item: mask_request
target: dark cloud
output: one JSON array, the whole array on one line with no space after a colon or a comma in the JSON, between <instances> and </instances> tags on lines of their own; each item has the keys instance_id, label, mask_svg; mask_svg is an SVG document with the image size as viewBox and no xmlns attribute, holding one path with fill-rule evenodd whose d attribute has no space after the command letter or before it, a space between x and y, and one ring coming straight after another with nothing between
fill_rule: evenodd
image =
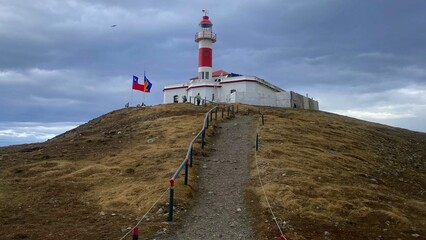
<instances>
[{"instance_id":1,"label":"dark cloud","mask_svg":"<svg viewBox=\"0 0 426 240\"><path fill-rule=\"evenodd\" d=\"M144 100L150 104L162 103L162 87L167 84L185 81L197 73L197 47L194 38L203 9L209 10L219 40L214 46L214 68L258 76L285 89L308 93L319 101L322 109L417 130L426 131L422 122L426 121L425 90L426 68L426 32L420 28L426 25L426 2L420 0L406 1L344 1L334 0L318 1L314 0L218 1L127 1L91 0L30 2L22 0L0 2L0 122L83 122L124 105L130 98L131 74L142 75L145 69L154 85L153 90ZM140 93L135 93L134 102L141 102L143 98Z\"/></svg>"}]
</instances>

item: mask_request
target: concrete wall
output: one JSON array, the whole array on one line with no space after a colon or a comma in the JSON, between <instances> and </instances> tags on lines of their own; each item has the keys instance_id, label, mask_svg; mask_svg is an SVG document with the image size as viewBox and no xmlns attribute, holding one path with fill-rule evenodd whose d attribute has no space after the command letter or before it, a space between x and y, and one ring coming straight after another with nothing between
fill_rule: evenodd
<instances>
[{"instance_id":1,"label":"concrete wall","mask_svg":"<svg viewBox=\"0 0 426 240\"><path fill-rule=\"evenodd\" d=\"M256 82L236 82L232 83L222 84L222 91L224 95L221 99L224 102L236 103L235 102L253 105L264 106L277 106L277 101L276 92L269 88ZM232 89L238 90L236 92L231 94Z\"/></svg>"},{"instance_id":2,"label":"concrete wall","mask_svg":"<svg viewBox=\"0 0 426 240\"><path fill-rule=\"evenodd\" d=\"M233 89L237 90L237 92L247 92L247 82L234 82L236 83L231 83L221 84L220 93L218 94L219 98L218 101L223 102L231 102L230 96L231 92Z\"/></svg>"},{"instance_id":3,"label":"concrete wall","mask_svg":"<svg viewBox=\"0 0 426 240\"><path fill-rule=\"evenodd\" d=\"M208 101L212 101L212 94L215 94L215 99L216 97L215 91L216 92L215 88L211 87L200 87L198 88L190 88L188 91L188 100L189 100L191 96L191 98L195 97L199 92L202 99L207 99Z\"/></svg>"},{"instance_id":4,"label":"concrete wall","mask_svg":"<svg viewBox=\"0 0 426 240\"><path fill-rule=\"evenodd\" d=\"M267 94L268 93L248 92L237 92L235 101L240 103L251 104L249 105L268 106L276 106L276 99L275 95Z\"/></svg>"},{"instance_id":5,"label":"concrete wall","mask_svg":"<svg viewBox=\"0 0 426 240\"><path fill-rule=\"evenodd\" d=\"M275 93L276 97L276 104L274 106L286 108L291 108L291 93L289 92L277 92Z\"/></svg>"},{"instance_id":6,"label":"concrete wall","mask_svg":"<svg viewBox=\"0 0 426 240\"><path fill-rule=\"evenodd\" d=\"M314 109L315 108L314 104L314 100L312 99L308 99L309 109Z\"/></svg>"},{"instance_id":7,"label":"concrete wall","mask_svg":"<svg viewBox=\"0 0 426 240\"><path fill-rule=\"evenodd\" d=\"M319 106L318 101L316 101L312 99L302 95L295 92L291 91L291 107L293 108L297 108L311 110L319 110Z\"/></svg>"},{"instance_id":8,"label":"concrete wall","mask_svg":"<svg viewBox=\"0 0 426 240\"><path fill-rule=\"evenodd\" d=\"M182 96L187 96L187 93L186 88L183 88L179 89L165 90L163 94L163 102L166 103L173 103L174 101L174 96L177 95L178 95L178 102L182 102ZM189 98L188 99L189 101Z\"/></svg>"},{"instance_id":9,"label":"concrete wall","mask_svg":"<svg viewBox=\"0 0 426 240\"><path fill-rule=\"evenodd\" d=\"M306 97L303 98L304 102L304 109L314 109L310 107L310 99Z\"/></svg>"},{"instance_id":10,"label":"concrete wall","mask_svg":"<svg viewBox=\"0 0 426 240\"><path fill-rule=\"evenodd\" d=\"M303 109L304 107L304 96L292 91L291 92L291 107L294 108L299 108Z\"/></svg>"}]
</instances>

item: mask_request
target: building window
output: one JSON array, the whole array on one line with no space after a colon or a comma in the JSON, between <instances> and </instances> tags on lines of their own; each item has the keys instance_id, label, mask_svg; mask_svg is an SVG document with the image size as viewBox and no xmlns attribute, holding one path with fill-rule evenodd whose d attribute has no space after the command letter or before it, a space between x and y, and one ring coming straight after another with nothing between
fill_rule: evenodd
<instances>
[{"instance_id":1,"label":"building window","mask_svg":"<svg viewBox=\"0 0 426 240\"><path fill-rule=\"evenodd\" d=\"M201 79L204 79L204 72L201 72Z\"/></svg>"},{"instance_id":2,"label":"building window","mask_svg":"<svg viewBox=\"0 0 426 240\"><path fill-rule=\"evenodd\" d=\"M230 91L231 94L236 92L236 89L233 89L231 90Z\"/></svg>"},{"instance_id":3,"label":"building window","mask_svg":"<svg viewBox=\"0 0 426 240\"><path fill-rule=\"evenodd\" d=\"M206 79L209 79L209 72L206 72L205 75L206 75Z\"/></svg>"},{"instance_id":4,"label":"building window","mask_svg":"<svg viewBox=\"0 0 426 240\"><path fill-rule=\"evenodd\" d=\"M212 101L214 101L214 92L212 95Z\"/></svg>"},{"instance_id":5,"label":"building window","mask_svg":"<svg viewBox=\"0 0 426 240\"><path fill-rule=\"evenodd\" d=\"M174 95L173 100L174 103L178 103L178 95Z\"/></svg>"}]
</instances>

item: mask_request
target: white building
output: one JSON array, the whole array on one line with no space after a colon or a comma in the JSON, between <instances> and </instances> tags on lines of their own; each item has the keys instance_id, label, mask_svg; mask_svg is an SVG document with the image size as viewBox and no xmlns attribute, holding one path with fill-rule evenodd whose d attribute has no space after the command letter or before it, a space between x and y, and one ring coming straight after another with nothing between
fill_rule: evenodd
<instances>
[{"instance_id":1,"label":"white building","mask_svg":"<svg viewBox=\"0 0 426 240\"><path fill-rule=\"evenodd\" d=\"M314 100L291 91L286 91L266 81L255 76L246 76L238 74L226 72L222 70L212 72L212 45L216 40L216 36L212 31L212 24L207 15L204 15L199 25L201 30L195 35L195 40L199 45L199 53L198 76L190 79L190 81L186 83L170 85L165 86L163 90L164 94L164 103L172 103L183 102L185 97L189 102L199 93L204 100L215 102L240 103L254 105L293 108L302 108L306 109L319 110L318 102Z\"/></svg>"}]
</instances>

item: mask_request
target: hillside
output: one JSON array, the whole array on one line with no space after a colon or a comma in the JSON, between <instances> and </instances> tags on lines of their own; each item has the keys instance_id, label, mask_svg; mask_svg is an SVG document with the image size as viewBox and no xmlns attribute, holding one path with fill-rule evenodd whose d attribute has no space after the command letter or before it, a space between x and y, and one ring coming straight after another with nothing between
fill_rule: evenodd
<instances>
[{"instance_id":1,"label":"hillside","mask_svg":"<svg viewBox=\"0 0 426 240\"><path fill-rule=\"evenodd\" d=\"M201 128L203 117L208 108L179 104L140 108L123 109L106 114L44 143L20 145L0 148L0 224L0 239L119 239L127 227L134 225L137 218L142 216L159 196L168 188L168 181L185 156L189 142ZM150 216L150 222L144 228L145 233L156 232L167 218L163 214ZM177 194L177 201L181 206L188 202L188 189L181 189ZM158 206L165 205L168 199L164 197Z\"/></svg>"},{"instance_id":2,"label":"hillside","mask_svg":"<svg viewBox=\"0 0 426 240\"><path fill-rule=\"evenodd\" d=\"M279 222L290 239L420 239L426 237L426 134L376 124L325 112L257 107L240 105L238 114L251 115L253 123L259 123L260 147L257 156L261 175L267 195ZM201 127L202 120L209 107L198 107L187 104L171 104L152 107L122 109L104 115L44 143L0 147L0 235L6 239L119 239L149 208L168 187L168 179L183 160L189 143ZM259 239L277 239L278 233L267 207L259 186L253 150L251 154L251 178L246 185L246 196L257 222L254 226ZM167 209L168 196L164 196L141 226L142 239L146 239L159 231L168 231L166 210L158 212L159 208ZM190 206L193 195L197 196L195 172L204 170L196 164L190 173L190 187L182 187L182 179L176 180L177 223ZM206 154L215 154L213 150L201 153L198 148L196 159ZM261 125L259 111L265 115L265 125Z\"/></svg>"},{"instance_id":3,"label":"hillside","mask_svg":"<svg viewBox=\"0 0 426 240\"><path fill-rule=\"evenodd\" d=\"M259 126L260 140L260 149L258 156L261 175L265 183L265 188L278 219L287 235L292 239L403 239L426 238L426 134L406 130L368 122L325 112L268 108L261 110L265 119L265 126ZM253 164L252 175L253 179L249 187L249 196L255 195L261 204L254 207L262 210L259 214L264 218L257 225L257 230L265 236L276 236L277 231L266 208L262 194L256 182L257 173Z\"/></svg>"}]
</instances>

